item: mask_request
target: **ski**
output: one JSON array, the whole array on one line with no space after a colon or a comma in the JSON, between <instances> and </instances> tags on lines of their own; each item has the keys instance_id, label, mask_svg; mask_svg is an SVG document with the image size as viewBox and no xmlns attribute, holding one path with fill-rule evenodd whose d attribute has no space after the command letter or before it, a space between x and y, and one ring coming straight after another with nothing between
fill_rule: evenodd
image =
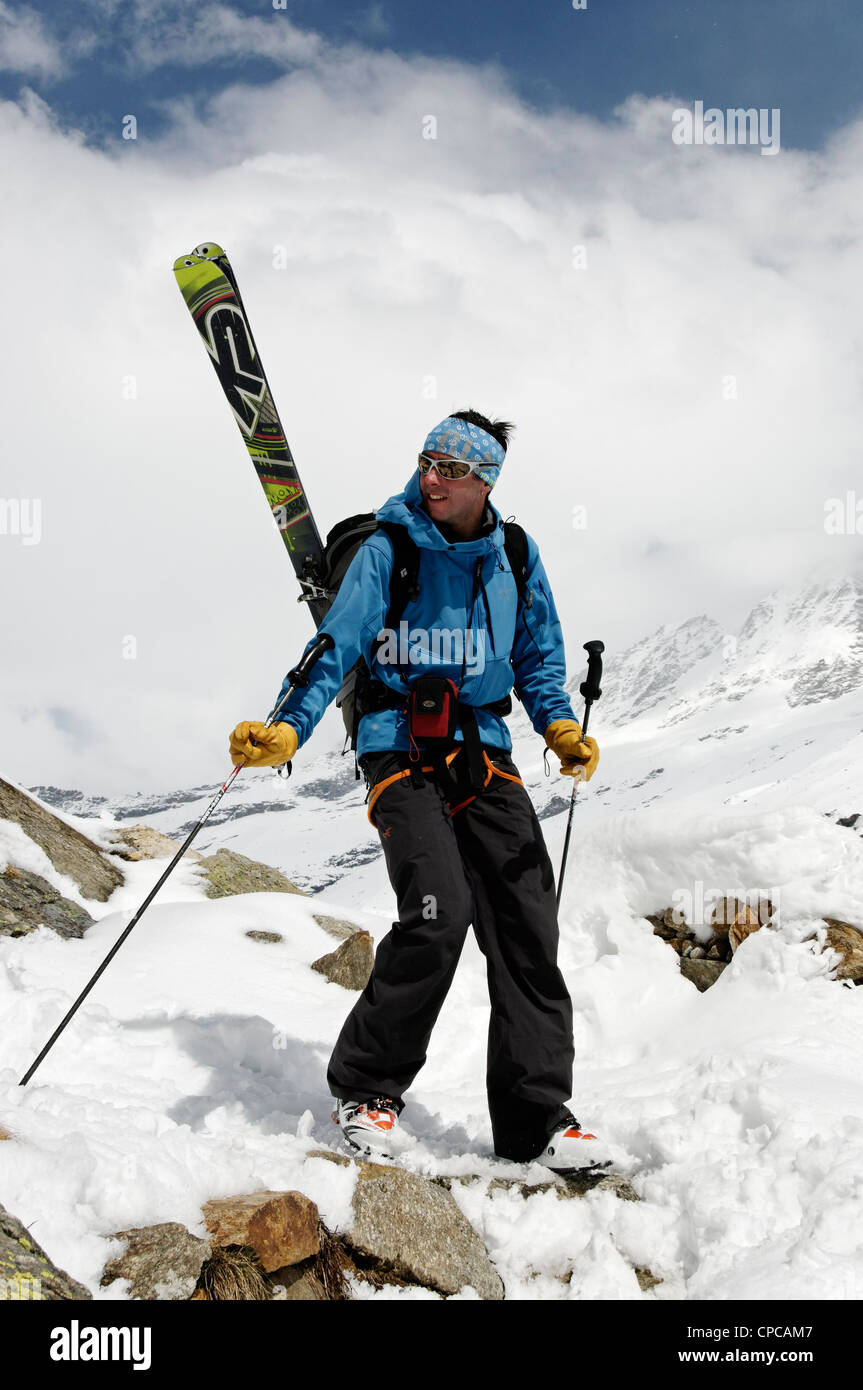
<instances>
[{"instance_id":1,"label":"ski","mask_svg":"<svg viewBox=\"0 0 863 1390\"><path fill-rule=\"evenodd\" d=\"M300 602L307 602L316 626L320 626L333 597L322 585L323 546L293 459L252 333L234 273L224 249L214 242L206 242L176 259L173 268L177 283L220 381L301 586Z\"/></svg>"}]
</instances>

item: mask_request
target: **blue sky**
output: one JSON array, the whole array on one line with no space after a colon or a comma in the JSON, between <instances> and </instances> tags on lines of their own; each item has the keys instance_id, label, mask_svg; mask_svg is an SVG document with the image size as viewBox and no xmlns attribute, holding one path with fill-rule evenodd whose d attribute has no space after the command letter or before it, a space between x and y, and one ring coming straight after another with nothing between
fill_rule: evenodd
<instances>
[{"instance_id":1,"label":"blue sky","mask_svg":"<svg viewBox=\"0 0 863 1390\"><path fill-rule=\"evenodd\" d=\"M231 9L275 33L293 26L330 44L354 43L407 56L452 57L469 63L498 62L521 98L542 109L563 105L604 118L630 94L671 95L716 106L780 107L784 145L812 149L859 111L863 8L853 0L724 0L720 3L667 0L587 0L587 9L575 11L570 0L471 0L381 0L362 6L347 0L288 0L284 11L273 10L272 0L236 0ZM145 116L150 133L157 133L165 122L159 103L190 94L201 98L237 81L259 84L274 80L293 64L289 54L268 58L266 42L249 58L239 41L207 56L184 51L181 62L171 62L178 12L204 23L220 6L178 5L167 0L79 0L71 7L44 0L24 5L2 0L0 12L0 95L15 98L26 81L66 120L95 140L115 129L118 118L130 110ZM14 71L25 28L46 46L41 66L30 43L23 50L30 56ZM151 47L147 61L140 58L139 39L143 31ZM19 31L9 58L9 31Z\"/></svg>"}]
</instances>

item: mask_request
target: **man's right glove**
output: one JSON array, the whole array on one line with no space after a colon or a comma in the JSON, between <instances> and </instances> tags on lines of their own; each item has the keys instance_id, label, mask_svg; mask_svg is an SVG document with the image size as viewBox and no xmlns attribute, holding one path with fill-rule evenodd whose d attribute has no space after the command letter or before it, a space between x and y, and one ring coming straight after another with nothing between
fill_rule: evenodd
<instances>
[{"instance_id":1,"label":"man's right glove","mask_svg":"<svg viewBox=\"0 0 863 1390\"><path fill-rule=\"evenodd\" d=\"M596 768L599 758L599 747L592 737L583 738L581 727L576 720L561 719L551 722L545 732L546 746L561 759L561 774L571 776L582 775L584 780L589 780Z\"/></svg>"},{"instance_id":2,"label":"man's right glove","mask_svg":"<svg viewBox=\"0 0 863 1390\"><path fill-rule=\"evenodd\" d=\"M298 744L298 733L288 721L278 720L269 726L259 721L245 721L237 724L230 737L230 755L234 765L242 764L259 767L278 766L291 760L296 755Z\"/></svg>"}]
</instances>

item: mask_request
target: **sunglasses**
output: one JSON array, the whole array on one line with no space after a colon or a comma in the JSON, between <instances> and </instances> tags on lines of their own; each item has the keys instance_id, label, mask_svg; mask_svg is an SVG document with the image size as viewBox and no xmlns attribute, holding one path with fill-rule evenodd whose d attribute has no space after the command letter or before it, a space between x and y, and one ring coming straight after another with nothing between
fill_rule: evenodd
<instances>
[{"instance_id":1,"label":"sunglasses","mask_svg":"<svg viewBox=\"0 0 863 1390\"><path fill-rule=\"evenodd\" d=\"M418 457L418 467L421 474L426 475L433 466L442 480L459 480L465 478L470 473L476 473L482 465L463 460L450 458L434 459L422 452Z\"/></svg>"}]
</instances>

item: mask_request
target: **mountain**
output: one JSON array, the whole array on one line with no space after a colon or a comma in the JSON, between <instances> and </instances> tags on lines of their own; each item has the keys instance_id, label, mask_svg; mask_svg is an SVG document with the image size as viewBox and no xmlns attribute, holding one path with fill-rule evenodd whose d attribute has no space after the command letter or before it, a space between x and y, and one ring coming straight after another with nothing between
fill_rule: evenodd
<instances>
[{"instance_id":1,"label":"mountain","mask_svg":"<svg viewBox=\"0 0 863 1390\"><path fill-rule=\"evenodd\" d=\"M620 653L606 652L601 697L591 716L591 730L600 743L603 757L590 786L579 793L579 823L663 803L682 810L748 805L767 810L799 804L839 817L863 808L863 584L848 577L830 584L808 584L795 593L780 591L759 602L735 635L705 615L663 627ZM299 756L289 781L269 770L240 776L202 833L199 848L208 851L225 845L277 865L309 892L338 886L353 895L365 877L364 870L381 857L377 837L364 816L365 786L354 778L353 759L320 745L322 732ZM108 798L49 787L32 788L43 801L77 817L98 817L106 826L143 820L172 835L186 834L205 809L218 783L164 794ZM509 722L517 761L553 847L560 838L571 786L543 766L543 745L518 703ZM567 683L579 716L581 672Z\"/></svg>"}]
</instances>

